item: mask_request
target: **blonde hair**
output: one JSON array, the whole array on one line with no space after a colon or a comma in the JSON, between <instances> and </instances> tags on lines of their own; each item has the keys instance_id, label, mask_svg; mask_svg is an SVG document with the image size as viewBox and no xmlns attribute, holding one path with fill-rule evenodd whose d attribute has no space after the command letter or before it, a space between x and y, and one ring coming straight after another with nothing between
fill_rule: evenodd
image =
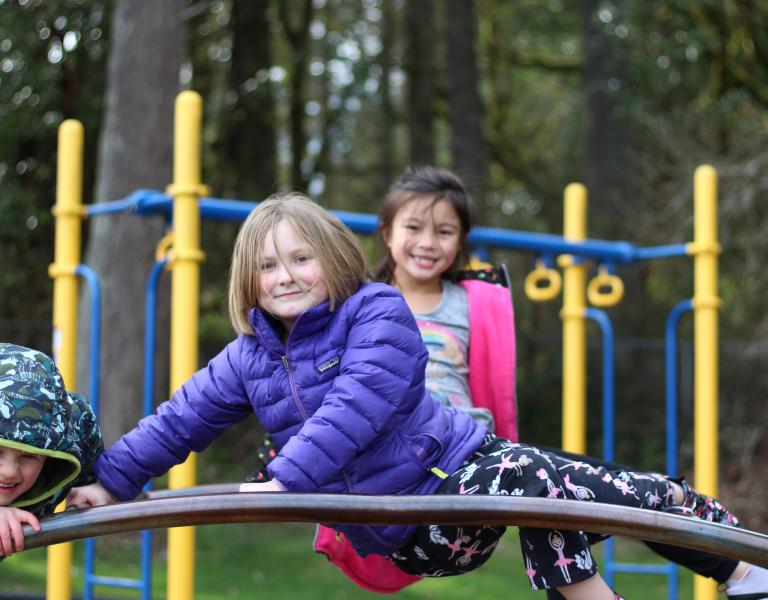
<instances>
[{"instance_id":1,"label":"blonde hair","mask_svg":"<svg viewBox=\"0 0 768 600\"><path fill-rule=\"evenodd\" d=\"M343 302L357 290L366 277L364 256L359 240L343 223L311 200L299 193L276 194L259 204L247 217L240 229L235 242L230 272L228 300L230 321L237 333L254 335L248 315L253 307L260 307L258 300L260 285L260 266L264 250L264 242L269 232L275 237L277 225L285 220L294 228L295 232L315 253L323 272L329 292L330 309L334 310L337 303Z\"/></svg>"}]
</instances>

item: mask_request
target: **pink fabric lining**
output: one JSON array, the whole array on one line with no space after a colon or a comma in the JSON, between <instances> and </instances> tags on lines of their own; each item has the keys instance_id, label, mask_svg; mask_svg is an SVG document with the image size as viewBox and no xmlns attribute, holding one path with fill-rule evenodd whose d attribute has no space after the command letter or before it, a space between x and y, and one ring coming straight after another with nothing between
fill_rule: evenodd
<instances>
[{"instance_id":1,"label":"pink fabric lining","mask_svg":"<svg viewBox=\"0 0 768 600\"><path fill-rule=\"evenodd\" d=\"M342 534L326 526L317 525L314 546L316 552L323 554L358 586L371 592L386 594L395 593L408 586L419 581L420 577L407 574L388 561L384 556L372 554L361 557Z\"/></svg>"},{"instance_id":2,"label":"pink fabric lining","mask_svg":"<svg viewBox=\"0 0 768 600\"><path fill-rule=\"evenodd\" d=\"M467 280L459 283L467 292L469 305L470 325L469 354L469 375L468 380L472 401L475 406L489 409L494 416L497 435L518 442L517 408L515 392L516 353L514 315L510 291L506 288L478 280Z\"/></svg>"}]
</instances>

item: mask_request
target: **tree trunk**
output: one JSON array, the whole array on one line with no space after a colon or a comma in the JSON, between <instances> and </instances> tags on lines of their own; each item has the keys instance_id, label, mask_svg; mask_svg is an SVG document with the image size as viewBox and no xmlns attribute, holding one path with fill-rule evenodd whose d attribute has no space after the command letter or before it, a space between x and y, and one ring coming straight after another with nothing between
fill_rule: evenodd
<instances>
[{"instance_id":1,"label":"tree trunk","mask_svg":"<svg viewBox=\"0 0 768 600\"><path fill-rule=\"evenodd\" d=\"M382 49L379 59L381 67L381 119L379 131L379 149L378 149L380 168L376 181L376 197L382 197L395 176L394 158L395 154L395 144L394 127L395 121L391 95L390 79L392 63L393 29L393 8L390 3L383 3L382 8L382 16L381 33Z\"/></svg>"},{"instance_id":2,"label":"tree trunk","mask_svg":"<svg viewBox=\"0 0 768 600\"><path fill-rule=\"evenodd\" d=\"M434 53L435 37L435 14L433 0L417 0L406 3L406 61L405 68L408 80L407 98L408 102L408 124L410 144L410 161L413 166L434 164L436 159L434 136L435 100L435 58Z\"/></svg>"},{"instance_id":3,"label":"tree trunk","mask_svg":"<svg viewBox=\"0 0 768 600\"><path fill-rule=\"evenodd\" d=\"M271 38L268 18L269 2L234 2L232 8L231 28L233 40L229 84L230 89L238 95L233 109L222 115L223 122L222 133L217 149L220 153L219 170L224 196L229 197L244 198L257 200L265 198L276 189L275 107L268 72L272 65Z\"/></svg>"},{"instance_id":4,"label":"tree trunk","mask_svg":"<svg viewBox=\"0 0 768 600\"><path fill-rule=\"evenodd\" d=\"M627 119L620 116L620 104L617 98L625 81L625 60L621 49L610 43L597 16L601 3L597 0L582 0L582 21L585 51L584 66L584 83L586 98L587 131L586 184L589 191L590 212L594 217L595 231L589 234L616 237L618 231L607 232L608 224L620 222L622 218L632 218L626 211L629 205L628 188L629 175Z\"/></svg>"},{"instance_id":5,"label":"tree trunk","mask_svg":"<svg viewBox=\"0 0 768 600\"><path fill-rule=\"evenodd\" d=\"M95 199L101 201L121 199L138 188L163 189L171 180L174 98L179 89L179 70L186 51L186 30L180 18L183 0L117 0L113 15L104 122L100 140ZM148 272L154 261L155 246L163 233L165 224L161 217L150 218L123 215L96 217L90 225L86 261L100 276L102 289L101 420L107 446L136 424L141 410L143 367L144 296ZM168 303L161 300L158 331L159 351L155 362L163 391L167 395L167 383ZM80 348L86 348L91 315L89 302L84 298L81 303ZM86 356L81 352L78 374L79 388L86 391Z\"/></svg>"},{"instance_id":6,"label":"tree trunk","mask_svg":"<svg viewBox=\"0 0 768 600\"><path fill-rule=\"evenodd\" d=\"M451 150L454 169L476 193L479 217L483 212L483 199L486 191L489 166L488 152L483 128L484 110L479 90L475 44L477 21L473 3L465 0L446 0L445 5L445 36L448 102L450 110L451 138Z\"/></svg>"},{"instance_id":7,"label":"tree trunk","mask_svg":"<svg viewBox=\"0 0 768 600\"><path fill-rule=\"evenodd\" d=\"M306 134L304 128L306 76L309 59L309 29L314 11L312 0L304 0L299 17L298 25L294 25L294 17L291 9L296 4L283 0L279 1L279 12L284 31L290 46L293 66L290 78L291 93L290 104L290 132L292 157L291 162L291 178L290 187L295 190L307 190L308 179L302 171L302 164L306 142Z\"/></svg>"}]
</instances>

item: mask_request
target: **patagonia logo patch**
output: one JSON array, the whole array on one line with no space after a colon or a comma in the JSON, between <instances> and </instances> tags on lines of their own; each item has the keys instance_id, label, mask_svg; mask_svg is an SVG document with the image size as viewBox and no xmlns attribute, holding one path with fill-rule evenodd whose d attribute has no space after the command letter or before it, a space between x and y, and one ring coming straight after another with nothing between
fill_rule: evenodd
<instances>
[{"instance_id":1,"label":"patagonia logo patch","mask_svg":"<svg viewBox=\"0 0 768 600\"><path fill-rule=\"evenodd\" d=\"M340 356L336 356L332 358L321 364L316 367L319 373L323 373L327 371L340 363Z\"/></svg>"}]
</instances>

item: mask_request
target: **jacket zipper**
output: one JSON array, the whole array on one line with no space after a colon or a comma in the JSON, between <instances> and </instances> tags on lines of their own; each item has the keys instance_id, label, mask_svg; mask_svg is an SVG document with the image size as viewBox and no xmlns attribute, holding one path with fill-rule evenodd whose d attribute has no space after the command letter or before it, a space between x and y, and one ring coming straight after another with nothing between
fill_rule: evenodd
<instances>
[{"instance_id":1,"label":"jacket zipper","mask_svg":"<svg viewBox=\"0 0 768 600\"><path fill-rule=\"evenodd\" d=\"M308 414L299 399L296 387L292 369L288 355L288 349L293 331L289 334L285 344L285 353L281 357L283 364L288 376L289 384L293 401L304 421L308 420ZM363 525L363 527L380 543L386 546L394 548L392 544L387 542L371 525ZM342 469L341 473L343 476L349 493L353 493L353 488L351 480L346 470ZM296 321L302 316L300 314ZM296 323L294 322L294 330Z\"/></svg>"},{"instance_id":2,"label":"jacket zipper","mask_svg":"<svg viewBox=\"0 0 768 600\"><path fill-rule=\"evenodd\" d=\"M308 420L308 414L299 400L291 366L287 355L283 355L282 358L283 363L288 375L289 383L293 400L302 417L305 421Z\"/></svg>"},{"instance_id":3,"label":"jacket zipper","mask_svg":"<svg viewBox=\"0 0 768 600\"><path fill-rule=\"evenodd\" d=\"M308 415L305 409L299 400L298 393L296 388L292 369L287 354L282 356L282 361L287 372L292 397L295 404L304 421L308 420ZM351 493L353 488L351 479L345 470L343 468L341 471L347 486L347 490Z\"/></svg>"}]
</instances>

